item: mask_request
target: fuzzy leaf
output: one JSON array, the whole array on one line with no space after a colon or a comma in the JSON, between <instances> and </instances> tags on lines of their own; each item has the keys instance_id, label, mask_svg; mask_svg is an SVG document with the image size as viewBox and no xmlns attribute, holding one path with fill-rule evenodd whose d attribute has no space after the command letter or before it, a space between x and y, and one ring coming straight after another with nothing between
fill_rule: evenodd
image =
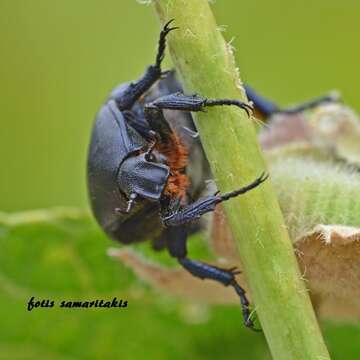
<instances>
[{"instance_id":1,"label":"fuzzy leaf","mask_svg":"<svg viewBox=\"0 0 360 360\"><path fill-rule=\"evenodd\" d=\"M304 275L308 282L308 286L311 292L314 303L320 316L345 321L360 322L360 228L356 228L338 225L319 225L295 243L299 262Z\"/></svg>"},{"instance_id":2,"label":"fuzzy leaf","mask_svg":"<svg viewBox=\"0 0 360 360\"><path fill-rule=\"evenodd\" d=\"M276 114L269 119L269 125L260 132L259 136L259 140L262 145L263 149L270 153L275 151L275 155L281 153L285 154L302 155L304 152L318 158L337 160L341 159L352 165L360 166L360 121L358 115L350 108L340 103L327 103L320 105L313 110L291 115Z\"/></svg>"}]
</instances>

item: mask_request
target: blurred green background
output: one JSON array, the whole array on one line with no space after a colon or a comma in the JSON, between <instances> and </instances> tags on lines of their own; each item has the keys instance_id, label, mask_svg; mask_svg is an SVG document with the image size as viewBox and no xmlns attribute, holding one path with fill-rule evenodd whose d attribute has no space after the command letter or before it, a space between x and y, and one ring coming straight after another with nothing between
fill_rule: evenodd
<instances>
[{"instance_id":1,"label":"blurred green background","mask_svg":"<svg viewBox=\"0 0 360 360\"><path fill-rule=\"evenodd\" d=\"M51 1L45 0L19 1L1 1L0 10L0 116L1 120L0 143L0 161L2 168L0 180L0 209L11 211L60 205L87 206L85 183L85 168L87 145L94 115L111 88L120 82L137 78L154 58L159 24L152 7L141 5L136 0L100 1ZM244 80L282 104L297 102L335 88L341 91L347 103L360 110L357 91L360 81L359 65L360 61L358 17L360 13L360 2L353 0L336 1L330 0L302 1L242 1L218 0L212 4L218 23L227 26L225 36L229 41L234 37L235 55Z\"/></svg>"},{"instance_id":2,"label":"blurred green background","mask_svg":"<svg viewBox=\"0 0 360 360\"><path fill-rule=\"evenodd\" d=\"M0 359L34 359L41 357L49 359L146 358L166 359L189 358L199 359L226 358L267 359L266 347L261 336L257 337L241 328L241 314L232 307L209 308L178 302L153 292L137 281L130 271L120 268L105 256L105 249L111 244L88 219L66 214L53 218L52 214L33 218L6 220L0 227L0 236L8 241L1 243L1 259L0 286L5 296L0 297L2 325L0 335ZM1 120L0 143L0 211L14 211L59 206L87 207L85 180L86 152L94 115L111 88L118 83L137 78L154 59L159 24L152 7L141 5L134 0L102 1L75 1L21 0L0 2L0 116ZM346 102L359 111L358 88L360 78L358 67L360 60L358 19L360 14L360 3L354 0L278 1L243 1L217 0L212 6L219 25L226 25L225 37L237 48L235 54L243 79L281 104L296 103L335 88L340 90ZM119 289L133 301L133 306L121 314L85 311L81 313L45 309L30 313L26 312L26 300L32 295L61 299L71 296L77 298L119 296ZM335 359L360 358L360 329L355 326L334 326L325 322L324 327L327 341Z\"/></svg>"}]
</instances>

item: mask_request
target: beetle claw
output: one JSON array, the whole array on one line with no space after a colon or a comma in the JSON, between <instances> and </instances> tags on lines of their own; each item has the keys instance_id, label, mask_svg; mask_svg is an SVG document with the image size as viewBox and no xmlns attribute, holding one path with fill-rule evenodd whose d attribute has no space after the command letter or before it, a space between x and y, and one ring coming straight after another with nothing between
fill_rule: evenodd
<instances>
[{"instance_id":1,"label":"beetle claw","mask_svg":"<svg viewBox=\"0 0 360 360\"><path fill-rule=\"evenodd\" d=\"M169 27L169 25L175 20L174 18L170 20L164 25L162 32L166 33L166 34L171 31L177 29L179 29L179 27Z\"/></svg>"},{"instance_id":2,"label":"beetle claw","mask_svg":"<svg viewBox=\"0 0 360 360\"><path fill-rule=\"evenodd\" d=\"M226 270L229 272L234 275L237 275L242 273L241 270L237 269L239 268L235 266L233 267L232 267Z\"/></svg>"},{"instance_id":3,"label":"beetle claw","mask_svg":"<svg viewBox=\"0 0 360 360\"><path fill-rule=\"evenodd\" d=\"M178 29L178 27L169 27L169 25L175 20L173 19L172 19L166 23L163 28L160 34L159 42L158 47L158 53L156 59L155 68L157 68L160 72L160 66L162 61L163 61L165 54L166 41L166 37L168 33L176 29Z\"/></svg>"},{"instance_id":4,"label":"beetle claw","mask_svg":"<svg viewBox=\"0 0 360 360\"><path fill-rule=\"evenodd\" d=\"M247 113L248 117L251 117L253 110L254 112L254 107L251 105L246 103L242 103L240 107Z\"/></svg>"}]
</instances>

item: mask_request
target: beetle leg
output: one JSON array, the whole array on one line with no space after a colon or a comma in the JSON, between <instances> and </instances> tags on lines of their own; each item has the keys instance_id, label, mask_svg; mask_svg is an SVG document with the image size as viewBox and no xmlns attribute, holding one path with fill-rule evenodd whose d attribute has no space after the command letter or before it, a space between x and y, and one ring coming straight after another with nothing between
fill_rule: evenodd
<instances>
[{"instance_id":1,"label":"beetle leg","mask_svg":"<svg viewBox=\"0 0 360 360\"><path fill-rule=\"evenodd\" d=\"M145 153L145 158L147 161L151 161L152 159L152 153L155 147L159 140L159 136L158 135L155 131L151 130L148 133L149 138L150 136L150 143Z\"/></svg>"},{"instance_id":2,"label":"beetle leg","mask_svg":"<svg viewBox=\"0 0 360 360\"><path fill-rule=\"evenodd\" d=\"M150 119L158 114L164 109L187 111L191 111L195 112L204 111L206 107L226 105L233 105L238 107L246 111L246 113L250 116L251 111L253 110L252 106L246 103L240 101L236 99L210 99L204 98L198 95L185 95L180 92L176 93L161 97L150 103L145 105L145 115L147 119L151 118Z\"/></svg>"},{"instance_id":3,"label":"beetle leg","mask_svg":"<svg viewBox=\"0 0 360 360\"><path fill-rule=\"evenodd\" d=\"M133 105L139 98L142 95L158 80L167 73L161 71L161 64L164 58L165 54L166 42L166 38L169 33L178 27L170 27L171 22L175 19L172 19L165 24L161 32L159 37L158 48L155 64L148 67L144 75L136 82L132 82L124 92L120 98L115 99L120 110L126 110L130 109Z\"/></svg>"},{"instance_id":4,"label":"beetle leg","mask_svg":"<svg viewBox=\"0 0 360 360\"><path fill-rule=\"evenodd\" d=\"M161 139L161 135L156 131L150 127L146 119L140 117L136 117L133 112L127 110L123 112L123 113L128 124L140 134L145 139L151 143L147 146L146 155L147 155L146 160L150 157L153 150L155 146ZM166 134L170 134L172 131L165 119L164 118L161 127L162 135ZM160 127L155 129L159 131ZM164 130L165 127L165 132Z\"/></svg>"},{"instance_id":5,"label":"beetle leg","mask_svg":"<svg viewBox=\"0 0 360 360\"><path fill-rule=\"evenodd\" d=\"M136 117L134 113L132 111L126 110L122 112L128 124L134 129L143 137L146 139L149 139L149 134L151 130L147 121L142 117Z\"/></svg>"},{"instance_id":6,"label":"beetle leg","mask_svg":"<svg viewBox=\"0 0 360 360\"><path fill-rule=\"evenodd\" d=\"M156 145L160 139L160 135L150 128L148 123L147 123L146 119L141 118L137 118L131 111L126 110L123 113L128 124L142 135L149 143L145 152L145 158L147 161L151 161L152 156L151 156L154 149Z\"/></svg>"},{"instance_id":7,"label":"beetle leg","mask_svg":"<svg viewBox=\"0 0 360 360\"><path fill-rule=\"evenodd\" d=\"M170 27L170 24L175 20L173 19L172 19L166 23L163 28L160 34L158 45L158 50L155 63L155 67L157 68L160 73L160 75L166 75L169 71L161 72L161 64L165 56L166 42L166 37L168 33L176 29L178 29L178 27Z\"/></svg>"},{"instance_id":8,"label":"beetle leg","mask_svg":"<svg viewBox=\"0 0 360 360\"><path fill-rule=\"evenodd\" d=\"M302 103L293 107L283 108L282 108L276 112L278 113L289 114L296 114L316 107L322 104L327 103L338 102L340 101L340 97L338 93L336 92L332 92L330 93L311 100Z\"/></svg>"},{"instance_id":9,"label":"beetle leg","mask_svg":"<svg viewBox=\"0 0 360 360\"><path fill-rule=\"evenodd\" d=\"M187 230L185 226L178 226L180 227L169 228L167 232L166 245L171 256L177 258L178 262L182 265L182 267L194 276L201 279L207 279L216 281L226 286L232 286L240 298L240 302L245 325L251 329L257 331L251 318L251 311L249 307L249 302L246 296L245 290L237 283L235 276L239 272L234 268L228 269L224 269L198 261L187 258L187 248L186 244L187 240Z\"/></svg>"},{"instance_id":10,"label":"beetle leg","mask_svg":"<svg viewBox=\"0 0 360 360\"><path fill-rule=\"evenodd\" d=\"M204 214L215 210L216 205L231 198L235 197L257 187L268 178L267 174L263 173L260 177L248 185L232 192L227 193L223 195L217 194L212 195L204 197L200 199L193 203L174 211L170 212L170 214L166 214L162 215L162 221L165 226L177 226L186 224L192 221L200 218Z\"/></svg>"},{"instance_id":11,"label":"beetle leg","mask_svg":"<svg viewBox=\"0 0 360 360\"><path fill-rule=\"evenodd\" d=\"M249 86L245 84L245 89L249 100L253 102L255 110L257 110L262 116L266 118L276 113L291 114L295 114L315 107L321 104L331 102L339 102L339 95L336 93L330 93L311 100L298 105L294 107L285 108L281 108L271 101L260 95L256 92Z\"/></svg>"}]
</instances>

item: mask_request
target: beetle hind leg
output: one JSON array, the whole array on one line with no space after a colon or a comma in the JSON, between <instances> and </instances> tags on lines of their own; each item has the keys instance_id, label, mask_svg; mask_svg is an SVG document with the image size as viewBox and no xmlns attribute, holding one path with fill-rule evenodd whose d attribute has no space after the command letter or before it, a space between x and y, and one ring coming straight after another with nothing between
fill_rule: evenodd
<instances>
[{"instance_id":1,"label":"beetle hind leg","mask_svg":"<svg viewBox=\"0 0 360 360\"><path fill-rule=\"evenodd\" d=\"M186 227L175 227L169 229L166 243L171 256L177 258L178 262L183 268L194 276L203 280L207 279L216 281L224 285L233 287L239 297L245 326L255 331L259 331L255 327L252 319L251 318L251 310L249 306L249 302L246 296L245 290L239 285L235 277L235 275L239 273L235 268L228 269L224 269L198 261L187 258L186 240L187 242L187 232Z\"/></svg>"},{"instance_id":2,"label":"beetle hind leg","mask_svg":"<svg viewBox=\"0 0 360 360\"><path fill-rule=\"evenodd\" d=\"M245 326L253 330L257 331L251 318L251 311L249 302L246 296L246 292L239 284L236 280L235 275L239 272L232 269L224 269L185 257L183 258L178 258L179 263L188 271L193 275L201 279L209 279L217 281L225 286L229 286L233 287L239 297Z\"/></svg>"},{"instance_id":3,"label":"beetle hind leg","mask_svg":"<svg viewBox=\"0 0 360 360\"><path fill-rule=\"evenodd\" d=\"M253 102L255 110L260 113L262 117L268 117L274 114L295 114L300 113L303 111L311 109L317 106L325 103L338 102L339 100L339 95L335 92L324 95L310 100L302 103L293 107L285 108L280 107L276 104L262 96L257 93L251 86L245 85L245 90L249 100Z\"/></svg>"},{"instance_id":4,"label":"beetle hind leg","mask_svg":"<svg viewBox=\"0 0 360 360\"><path fill-rule=\"evenodd\" d=\"M340 100L340 96L337 92L333 92L328 94L327 94L307 101L293 107L281 108L277 111L278 113L289 114L295 114L303 112L303 111L312 109L318 106L323 104L330 103L339 102Z\"/></svg>"}]
</instances>

